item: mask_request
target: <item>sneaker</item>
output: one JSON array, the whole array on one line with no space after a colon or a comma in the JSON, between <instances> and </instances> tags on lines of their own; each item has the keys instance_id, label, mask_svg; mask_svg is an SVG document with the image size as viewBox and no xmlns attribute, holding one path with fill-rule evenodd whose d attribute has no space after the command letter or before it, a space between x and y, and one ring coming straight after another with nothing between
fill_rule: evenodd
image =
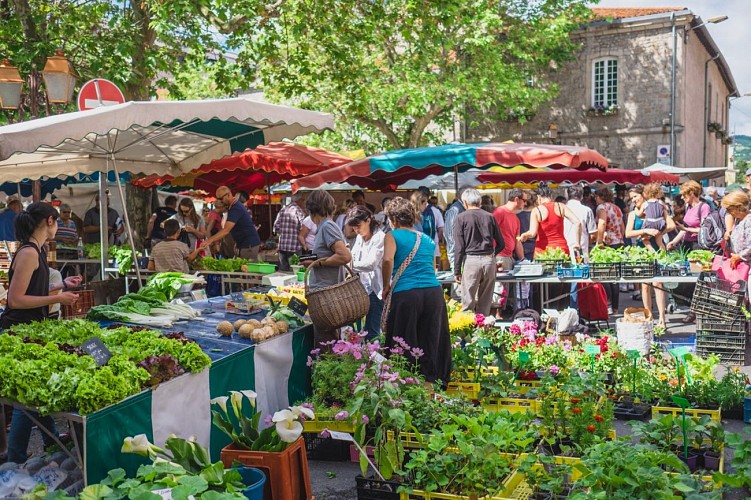
<instances>
[{"instance_id":1,"label":"sneaker","mask_svg":"<svg viewBox=\"0 0 751 500\"><path fill-rule=\"evenodd\" d=\"M635 292L633 293L632 294L632 299L635 300L640 300L641 298L641 292Z\"/></svg>"},{"instance_id":2,"label":"sneaker","mask_svg":"<svg viewBox=\"0 0 751 500\"><path fill-rule=\"evenodd\" d=\"M611 315L613 314L613 310L612 307L608 307L608 314Z\"/></svg>"},{"instance_id":3,"label":"sneaker","mask_svg":"<svg viewBox=\"0 0 751 500\"><path fill-rule=\"evenodd\" d=\"M628 284L623 283L619 285L619 291L622 292L628 292Z\"/></svg>"}]
</instances>

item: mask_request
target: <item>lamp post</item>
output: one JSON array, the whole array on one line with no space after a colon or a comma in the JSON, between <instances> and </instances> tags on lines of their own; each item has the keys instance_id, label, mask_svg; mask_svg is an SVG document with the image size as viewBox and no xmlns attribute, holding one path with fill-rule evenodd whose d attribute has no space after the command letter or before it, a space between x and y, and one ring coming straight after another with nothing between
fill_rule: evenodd
<instances>
[{"instance_id":1,"label":"lamp post","mask_svg":"<svg viewBox=\"0 0 751 500\"><path fill-rule=\"evenodd\" d=\"M50 106L61 108L70 103L72 99L76 82L76 75L72 64L65 56L63 50L57 50L54 56L48 57L41 73L33 66L27 80L21 77L19 70L7 58L0 60L0 108L5 114L9 122L26 120L25 112L29 112L27 117L32 119L39 116L40 106L45 108L46 114L50 114ZM43 82L44 92L40 91ZM28 89L24 93L24 84Z\"/></svg>"}]
</instances>

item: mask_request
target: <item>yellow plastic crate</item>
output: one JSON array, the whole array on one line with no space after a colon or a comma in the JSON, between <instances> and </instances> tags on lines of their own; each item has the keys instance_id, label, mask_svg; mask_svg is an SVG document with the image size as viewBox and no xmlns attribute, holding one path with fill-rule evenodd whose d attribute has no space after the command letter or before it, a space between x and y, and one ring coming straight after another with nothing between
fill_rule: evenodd
<instances>
[{"instance_id":1,"label":"yellow plastic crate","mask_svg":"<svg viewBox=\"0 0 751 500\"><path fill-rule=\"evenodd\" d=\"M452 382L448 384L446 392L447 394L464 398L473 401L478 399L480 388L480 384L472 382Z\"/></svg>"},{"instance_id":2,"label":"yellow plastic crate","mask_svg":"<svg viewBox=\"0 0 751 500\"><path fill-rule=\"evenodd\" d=\"M482 407L487 411L491 411L496 412L506 410L512 413L519 413L526 412L539 413L539 402L533 399L513 398L489 398L481 401Z\"/></svg>"},{"instance_id":3,"label":"yellow plastic crate","mask_svg":"<svg viewBox=\"0 0 751 500\"><path fill-rule=\"evenodd\" d=\"M432 492L427 492L419 490L414 490L411 494L403 493L400 494L400 500L409 500L413 499L434 500L489 500L495 498L486 496L478 497L472 497L466 496Z\"/></svg>"},{"instance_id":4,"label":"yellow plastic crate","mask_svg":"<svg viewBox=\"0 0 751 500\"><path fill-rule=\"evenodd\" d=\"M542 382L535 380L515 380L515 385L516 389L519 394L527 394L530 390L535 389L539 390L542 386Z\"/></svg>"},{"instance_id":5,"label":"yellow plastic crate","mask_svg":"<svg viewBox=\"0 0 751 500\"><path fill-rule=\"evenodd\" d=\"M319 433L326 429L332 431L353 433L355 430L355 424L350 421L326 420L306 420L303 424L303 432L308 433Z\"/></svg>"},{"instance_id":6,"label":"yellow plastic crate","mask_svg":"<svg viewBox=\"0 0 751 500\"><path fill-rule=\"evenodd\" d=\"M699 418L703 416L709 416L711 421L720 422L721 420L721 409L714 410L700 409L686 409L686 413L687 417L692 417ZM666 407L652 406L652 418L658 418L661 416L668 414L675 416L680 416L682 412L681 408L673 407Z\"/></svg>"},{"instance_id":7,"label":"yellow plastic crate","mask_svg":"<svg viewBox=\"0 0 751 500\"><path fill-rule=\"evenodd\" d=\"M459 374L463 380L475 380L476 374L477 372L475 368L466 368ZM480 378L487 376L498 375L499 371L498 367L481 367L480 372Z\"/></svg>"}]
</instances>

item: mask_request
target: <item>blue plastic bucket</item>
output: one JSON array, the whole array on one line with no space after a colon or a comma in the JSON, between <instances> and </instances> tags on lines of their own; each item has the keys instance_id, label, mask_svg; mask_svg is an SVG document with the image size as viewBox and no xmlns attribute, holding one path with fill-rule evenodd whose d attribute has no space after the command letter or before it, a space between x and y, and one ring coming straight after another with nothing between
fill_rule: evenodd
<instances>
[{"instance_id":1,"label":"blue plastic bucket","mask_svg":"<svg viewBox=\"0 0 751 500\"><path fill-rule=\"evenodd\" d=\"M243 483L248 487L242 491L245 497L251 500L263 500L264 494L264 485L266 481L266 476L261 470L250 467L244 467L235 469L240 473Z\"/></svg>"},{"instance_id":2,"label":"blue plastic bucket","mask_svg":"<svg viewBox=\"0 0 751 500\"><path fill-rule=\"evenodd\" d=\"M744 400L744 422L747 423L751 423L751 397L745 397Z\"/></svg>"}]
</instances>

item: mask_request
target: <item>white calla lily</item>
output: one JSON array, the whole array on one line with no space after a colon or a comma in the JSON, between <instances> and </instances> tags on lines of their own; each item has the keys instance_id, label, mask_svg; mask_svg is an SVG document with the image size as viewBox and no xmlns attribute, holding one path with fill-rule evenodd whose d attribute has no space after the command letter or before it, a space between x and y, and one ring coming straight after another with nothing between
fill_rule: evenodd
<instances>
[{"instance_id":1,"label":"white calla lily","mask_svg":"<svg viewBox=\"0 0 751 500\"><path fill-rule=\"evenodd\" d=\"M295 421L296 417L294 413L288 409L284 409L277 412L273 415L272 420L274 423L285 421Z\"/></svg>"},{"instance_id":2,"label":"white calla lily","mask_svg":"<svg viewBox=\"0 0 751 500\"><path fill-rule=\"evenodd\" d=\"M239 418L239 416L242 412L242 400L243 396L241 392L235 391L230 391L231 397L231 403L236 417Z\"/></svg>"},{"instance_id":3,"label":"white calla lily","mask_svg":"<svg viewBox=\"0 0 751 500\"><path fill-rule=\"evenodd\" d=\"M253 408L255 408L256 404L257 394L255 391L249 390L243 390L245 391L240 391L250 402Z\"/></svg>"},{"instance_id":4,"label":"white calla lily","mask_svg":"<svg viewBox=\"0 0 751 500\"><path fill-rule=\"evenodd\" d=\"M229 398L229 397L225 396L221 396L210 400L210 404L216 404L220 406L225 414L227 413L227 402Z\"/></svg>"},{"instance_id":5,"label":"white calla lily","mask_svg":"<svg viewBox=\"0 0 751 500\"><path fill-rule=\"evenodd\" d=\"M284 419L276 422L276 431L282 441L288 443L293 443L299 438L302 433L303 429L302 423L296 420L290 420Z\"/></svg>"},{"instance_id":6,"label":"white calla lily","mask_svg":"<svg viewBox=\"0 0 751 500\"><path fill-rule=\"evenodd\" d=\"M314 420L315 416L314 412L310 409L302 406L293 406L289 409L297 416L302 415L308 420Z\"/></svg>"},{"instance_id":7,"label":"white calla lily","mask_svg":"<svg viewBox=\"0 0 751 500\"><path fill-rule=\"evenodd\" d=\"M146 457L152 457L152 446L145 434L140 434L133 437L125 437L121 450L122 453L132 453Z\"/></svg>"}]
</instances>

